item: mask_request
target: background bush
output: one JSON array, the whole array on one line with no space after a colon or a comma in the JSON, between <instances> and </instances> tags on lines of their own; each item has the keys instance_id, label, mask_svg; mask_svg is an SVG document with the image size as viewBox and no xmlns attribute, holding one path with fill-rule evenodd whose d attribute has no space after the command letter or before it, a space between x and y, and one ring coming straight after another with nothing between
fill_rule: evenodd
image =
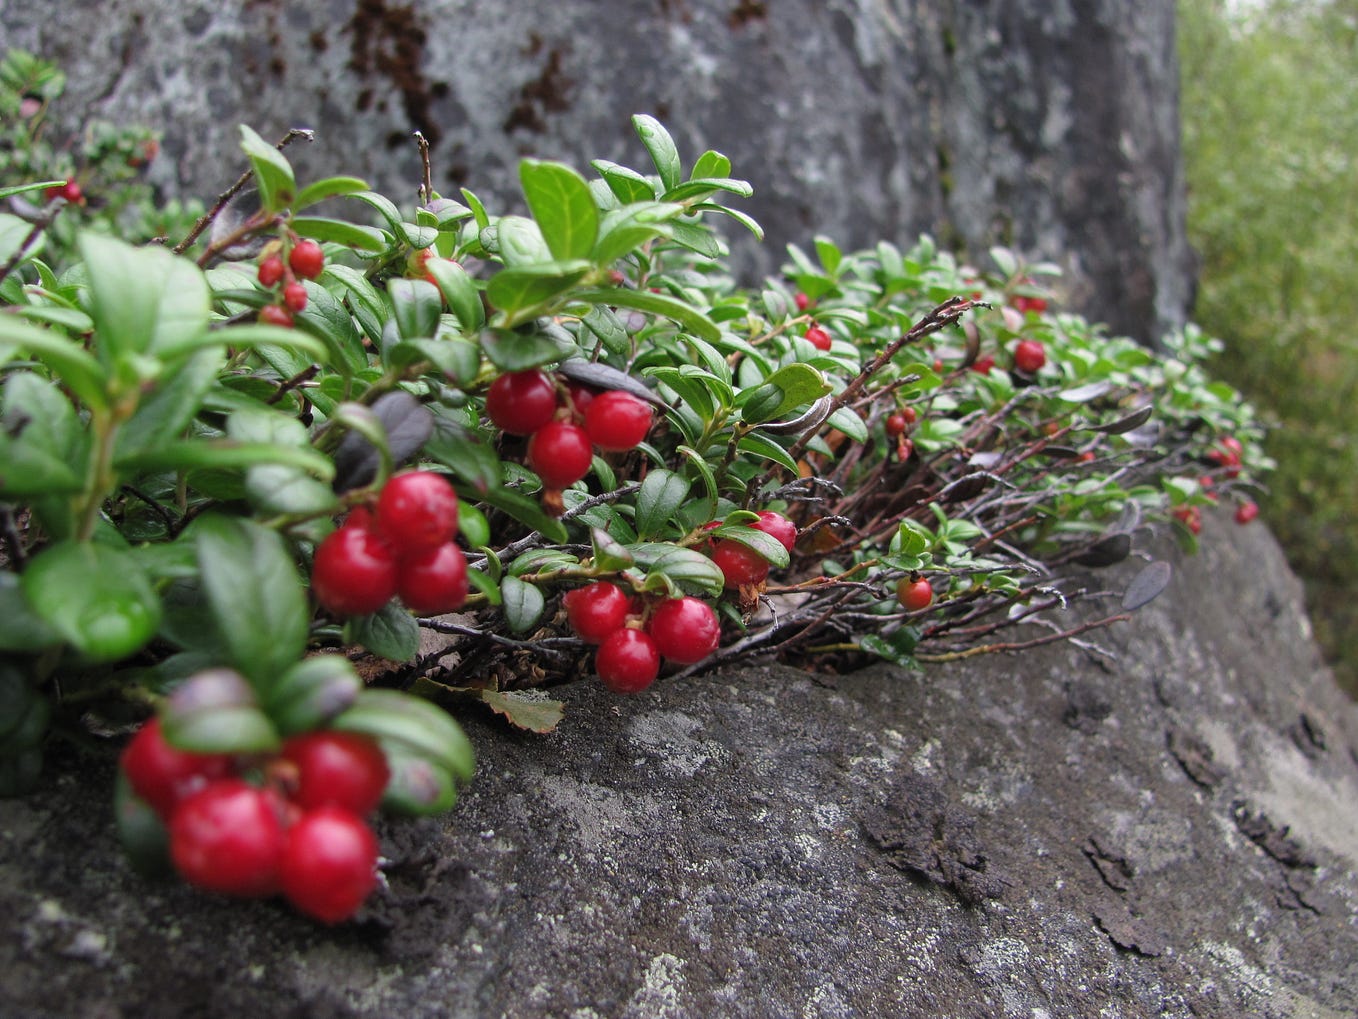
<instances>
[{"instance_id":1,"label":"background bush","mask_svg":"<svg viewBox=\"0 0 1358 1019\"><path fill-rule=\"evenodd\" d=\"M1202 261L1194 319L1228 343L1217 369L1274 420L1268 447L1279 465L1263 510L1305 583L1318 637L1334 658L1341 685L1358 694L1358 534L1351 523L1358 504L1358 457L1351 439L1358 429L1358 358L1354 357L1354 323L1358 318L1358 290L1352 278L1358 255L1358 207L1354 176L1358 145L1358 3L1275 0L1245 6L1218 0L1185 0L1179 6L1184 139L1189 187L1189 232Z\"/></svg>"}]
</instances>

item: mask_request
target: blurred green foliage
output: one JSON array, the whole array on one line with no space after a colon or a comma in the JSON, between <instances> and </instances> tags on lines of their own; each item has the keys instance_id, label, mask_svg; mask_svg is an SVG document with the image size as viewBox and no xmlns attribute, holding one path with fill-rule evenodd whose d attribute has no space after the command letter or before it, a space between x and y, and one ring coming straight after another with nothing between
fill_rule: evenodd
<instances>
[{"instance_id":1,"label":"blurred green foliage","mask_svg":"<svg viewBox=\"0 0 1358 1019\"><path fill-rule=\"evenodd\" d=\"M1263 511L1305 583L1316 630L1346 689L1358 696L1358 426L1358 282L1353 278L1358 259L1358 2L1350 0L1180 0L1179 15L1183 132L1189 191L1189 237L1201 256L1200 288L1193 318L1228 344L1216 370L1248 395L1274 424L1267 448L1279 464Z\"/></svg>"}]
</instances>

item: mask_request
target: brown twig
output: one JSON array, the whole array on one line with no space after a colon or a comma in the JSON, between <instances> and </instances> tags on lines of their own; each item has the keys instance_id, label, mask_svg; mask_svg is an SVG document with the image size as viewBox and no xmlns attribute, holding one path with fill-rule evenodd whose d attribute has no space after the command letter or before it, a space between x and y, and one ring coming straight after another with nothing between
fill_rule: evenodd
<instances>
[{"instance_id":1,"label":"brown twig","mask_svg":"<svg viewBox=\"0 0 1358 1019\"><path fill-rule=\"evenodd\" d=\"M421 131L415 130L414 135L421 159L423 172L422 183L419 189L420 204L424 205L431 201L433 196L431 162L430 155L430 144Z\"/></svg>"},{"instance_id":2,"label":"brown twig","mask_svg":"<svg viewBox=\"0 0 1358 1019\"><path fill-rule=\"evenodd\" d=\"M983 654L1020 651L1072 638L1090 630L1104 627L1116 622L1126 621L1131 618L1131 613L1122 613L1089 622L1076 627L1027 641L981 645L960 650L934 654L918 653L913 656L919 662L946 662L975 657Z\"/></svg>"}]
</instances>

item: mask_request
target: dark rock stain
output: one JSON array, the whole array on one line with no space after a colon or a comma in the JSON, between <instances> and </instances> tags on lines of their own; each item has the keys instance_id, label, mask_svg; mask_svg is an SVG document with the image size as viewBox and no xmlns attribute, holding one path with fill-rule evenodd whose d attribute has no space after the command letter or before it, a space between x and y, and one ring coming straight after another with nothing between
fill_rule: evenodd
<instances>
[{"instance_id":1,"label":"dark rock stain","mask_svg":"<svg viewBox=\"0 0 1358 1019\"><path fill-rule=\"evenodd\" d=\"M521 128L541 135L547 130L547 114L563 112L570 108L569 90L575 84L564 72L563 63L567 47L553 47L548 51L541 71L537 77L527 82L520 88L518 100L504 122L503 129L507 135ZM526 56L536 56L545 48L542 39L533 33L524 52Z\"/></svg>"},{"instance_id":2,"label":"dark rock stain","mask_svg":"<svg viewBox=\"0 0 1358 1019\"><path fill-rule=\"evenodd\" d=\"M349 67L356 75L365 78L377 75L387 78L400 94L403 108L411 128L419 130L433 147L438 145L442 131L431 111L432 101L439 95L437 83L431 83L424 75L423 60L427 34L413 6L388 6L385 0L359 0L352 17L342 29L351 36ZM404 129L390 132L386 140L388 147L396 148L408 142L408 132ZM372 89L364 89L359 94L357 109L361 112L371 108Z\"/></svg>"}]
</instances>

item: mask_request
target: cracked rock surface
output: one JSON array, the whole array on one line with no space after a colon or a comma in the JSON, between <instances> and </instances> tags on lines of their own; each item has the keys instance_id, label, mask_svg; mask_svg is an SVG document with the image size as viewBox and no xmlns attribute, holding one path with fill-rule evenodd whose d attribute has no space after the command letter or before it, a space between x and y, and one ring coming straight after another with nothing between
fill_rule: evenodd
<instances>
[{"instance_id":1,"label":"cracked rock surface","mask_svg":"<svg viewBox=\"0 0 1358 1019\"><path fill-rule=\"evenodd\" d=\"M646 156L627 124L632 113L652 112L673 131L689 164L708 146L725 152L757 191L746 207L768 231L762 247L731 229L737 264L751 280L778 270L788 241L807 247L817 232L853 248L889 240L908 247L923 230L980 263L997 242L1064 265L1067 304L1147 343L1184 321L1193 265L1185 234L1173 0L994 0L949 4L843 0L447 0L218 3L214 0L72 0L59 5L4 3L6 41L60 62L71 82L58 114L69 129L96 119L146 124L165 131L164 148L149 174L167 193L211 200L241 172L237 125L244 122L273 139L298 126L317 130L316 144L288 150L305 175L355 174L412 207L421 171L411 132L419 129L432 144L435 189L453 197L469 186L496 212L522 211L515 167L523 155L583 162L596 157L642 166Z\"/></svg>"},{"instance_id":2,"label":"cracked rock surface","mask_svg":"<svg viewBox=\"0 0 1358 1019\"><path fill-rule=\"evenodd\" d=\"M481 756L476 782L450 815L381 827L389 884L353 924L321 929L274 903L223 902L135 877L118 856L109 803L113 757L65 767L38 796L0 804L0 999L11 1016L802 1017L896 1016L1341 1017L1358 1013L1358 713L1319 663L1295 583L1263 527L1237 528L1214 517L1198 557L1178 558L1173 585L1129 623L1094 636L1112 659L1064 645L911 673L885 666L838 678L767 666L744 667L618 699L591 682L562 688L569 715L551 736L520 735L491 720L466 719ZM1098 575L1113 590L1132 570Z\"/></svg>"}]
</instances>

